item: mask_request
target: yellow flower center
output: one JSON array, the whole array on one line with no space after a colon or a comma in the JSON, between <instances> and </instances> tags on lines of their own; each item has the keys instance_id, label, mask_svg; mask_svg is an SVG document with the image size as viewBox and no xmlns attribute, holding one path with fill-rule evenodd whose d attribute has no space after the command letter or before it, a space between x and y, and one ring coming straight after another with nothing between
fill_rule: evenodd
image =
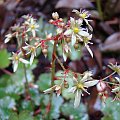
<instances>
[{"instance_id":1,"label":"yellow flower center","mask_svg":"<svg viewBox=\"0 0 120 120\"><path fill-rule=\"evenodd\" d=\"M82 13L81 16L81 18L85 19L87 15L86 13Z\"/></svg>"},{"instance_id":2,"label":"yellow flower center","mask_svg":"<svg viewBox=\"0 0 120 120\"><path fill-rule=\"evenodd\" d=\"M85 86L81 83L78 83L77 86L78 89L83 89L84 87Z\"/></svg>"},{"instance_id":3,"label":"yellow flower center","mask_svg":"<svg viewBox=\"0 0 120 120\"><path fill-rule=\"evenodd\" d=\"M19 57L17 56L15 56L15 60L19 60Z\"/></svg>"},{"instance_id":4,"label":"yellow flower center","mask_svg":"<svg viewBox=\"0 0 120 120\"><path fill-rule=\"evenodd\" d=\"M83 40L85 43L88 43L89 39L86 37L84 37Z\"/></svg>"},{"instance_id":5,"label":"yellow flower center","mask_svg":"<svg viewBox=\"0 0 120 120\"><path fill-rule=\"evenodd\" d=\"M35 25L31 25L31 29L35 29Z\"/></svg>"},{"instance_id":6,"label":"yellow flower center","mask_svg":"<svg viewBox=\"0 0 120 120\"><path fill-rule=\"evenodd\" d=\"M31 51L34 52L34 48L32 47L31 46Z\"/></svg>"},{"instance_id":7,"label":"yellow flower center","mask_svg":"<svg viewBox=\"0 0 120 120\"><path fill-rule=\"evenodd\" d=\"M74 33L76 33L76 35L79 31L80 30L76 27L73 28Z\"/></svg>"}]
</instances>

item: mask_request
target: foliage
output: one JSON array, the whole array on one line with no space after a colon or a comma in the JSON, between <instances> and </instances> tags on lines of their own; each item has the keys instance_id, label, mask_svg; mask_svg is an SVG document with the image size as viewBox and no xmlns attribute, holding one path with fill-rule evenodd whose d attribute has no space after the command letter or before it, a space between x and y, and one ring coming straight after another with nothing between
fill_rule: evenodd
<instances>
[{"instance_id":1,"label":"foliage","mask_svg":"<svg viewBox=\"0 0 120 120\"><path fill-rule=\"evenodd\" d=\"M102 108L102 112L104 113L104 118L103 116L102 120L118 120L120 117L120 101L112 101L112 99L110 98L108 99L107 99L105 104Z\"/></svg>"},{"instance_id":2,"label":"foliage","mask_svg":"<svg viewBox=\"0 0 120 120\"><path fill-rule=\"evenodd\" d=\"M9 58L9 54L6 49L2 49L1 51L0 49L0 68L5 68L9 66L10 62L8 58Z\"/></svg>"}]
</instances>

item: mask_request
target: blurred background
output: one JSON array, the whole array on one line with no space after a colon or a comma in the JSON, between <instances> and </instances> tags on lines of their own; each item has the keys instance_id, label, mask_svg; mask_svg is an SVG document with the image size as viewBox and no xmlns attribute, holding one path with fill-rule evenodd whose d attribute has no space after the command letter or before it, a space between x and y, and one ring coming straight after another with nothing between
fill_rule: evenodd
<instances>
[{"instance_id":1,"label":"blurred background","mask_svg":"<svg viewBox=\"0 0 120 120\"><path fill-rule=\"evenodd\" d=\"M50 104L49 106L49 96L42 93L43 90L49 88L50 84L50 69L49 71L51 56L51 48L47 58L45 58L43 54L39 51L36 59L31 67L28 67L27 74L29 81L30 95L26 96L24 86L24 77L22 65L19 65L19 70L15 73L13 73L12 65L8 58L13 50L15 52L17 47L15 38L12 39L8 44L4 44L5 35L9 33L12 26L15 24L21 23L23 20L20 16L31 14L37 19L40 26L40 31L39 29L38 36L45 37L47 31L49 33L55 34L55 27L49 24L48 21L52 18L51 15L54 12L58 12L61 18L67 19L71 16L75 17L72 12L73 9L77 9L79 10L82 8L88 10L91 15L89 19L92 19L91 24L93 28L93 36L92 41L94 44L90 46L94 54L94 58L91 57L85 48L82 47L80 52L73 51L73 53L64 65L68 67L74 71L82 73L87 70L91 70L94 74L94 78L100 79L106 76L112 72L107 66L110 63L116 63L120 64L120 0L0 0L0 119L3 120L34 120L32 119L39 120L102 120L120 120L120 101L116 101L113 103L111 103L111 98L107 99L106 107L102 107L102 100L107 98L108 96L113 97L115 96L110 93L109 87L103 91L105 95L104 98L98 96L98 92L95 86L89 89L90 95L85 94L83 98L80 106L78 109L74 109L72 103L74 102L69 99L74 97L70 95L66 97L65 93L62 93L63 97L61 96L57 98L54 94L53 98L52 109L49 113ZM56 62L57 68L56 72L59 74L60 66ZM111 77L108 81L112 81ZM62 57L59 58L62 60ZM16 118L12 117L15 116Z\"/></svg>"}]
</instances>

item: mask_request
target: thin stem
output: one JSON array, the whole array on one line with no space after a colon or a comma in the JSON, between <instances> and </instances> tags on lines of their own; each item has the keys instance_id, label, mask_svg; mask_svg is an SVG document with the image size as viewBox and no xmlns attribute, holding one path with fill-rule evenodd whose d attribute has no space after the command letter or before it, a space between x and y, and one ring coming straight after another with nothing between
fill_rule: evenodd
<instances>
[{"instance_id":1,"label":"thin stem","mask_svg":"<svg viewBox=\"0 0 120 120\"><path fill-rule=\"evenodd\" d=\"M64 71L66 70L62 63L59 59L55 53L55 56L58 62Z\"/></svg>"},{"instance_id":2,"label":"thin stem","mask_svg":"<svg viewBox=\"0 0 120 120\"><path fill-rule=\"evenodd\" d=\"M118 85L116 86L120 85L112 82L105 81L103 81L106 83L113 85Z\"/></svg>"},{"instance_id":3,"label":"thin stem","mask_svg":"<svg viewBox=\"0 0 120 120\"><path fill-rule=\"evenodd\" d=\"M52 72L51 77L51 88L54 84L54 80L55 72L55 62L56 58L55 60L56 48L56 40L54 43L52 56L52 60L51 67L52 71L50 72Z\"/></svg>"},{"instance_id":4,"label":"thin stem","mask_svg":"<svg viewBox=\"0 0 120 120\"><path fill-rule=\"evenodd\" d=\"M114 72L109 75L101 79L101 80L105 80L116 73L117 72Z\"/></svg>"},{"instance_id":5,"label":"thin stem","mask_svg":"<svg viewBox=\"0 0 120 120\"><path fill-rule=\"evenodd\" d=\"M25 87L26 93L28 96L29 92L29 86L27 76L27 72L25 64L23 64L24 71L25 79Z\"/></svg>"},{"instance_id":6,"label":"thin stem","mask_svg":"<svg viewBox=\"0 0 120 120\"><path fill-rule=\"evenodd\" d=\"M55 57L56 51L56 47L57 41L55 41L54 44L53 48L52 57L51 70L51 88L54 84L54 80L55 74L55 59L56 61ZM50 97L50 105L52 105L52 100L53 92L51 92ZM50 113L50 112L49 110L48 117L49 119ZM50 108L51 108L51 107L50 106Z\"/></svg>"},{"instance_id":7,"label":"thin stem","mask_svg":"<svg viewBox=\"0 0 120 120\"><path fill-rule=\"evenodd\" d=\"M103 19L103 14L101 6L101 0L96 0L97 7L99 14L101 18L102 21Z\"/></svg>"}]
</instances>

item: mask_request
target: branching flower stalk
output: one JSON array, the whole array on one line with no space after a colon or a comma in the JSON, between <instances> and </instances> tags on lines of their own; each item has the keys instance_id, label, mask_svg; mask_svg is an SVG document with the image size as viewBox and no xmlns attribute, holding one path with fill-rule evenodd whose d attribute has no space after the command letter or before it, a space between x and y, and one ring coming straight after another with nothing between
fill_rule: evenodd
<instances>
[{"instance_id":1,"label":"branching flower stalk","mask_svg":"<svg viewBox=\"0 0 120 120\"><path fill-rule=\"evenodd\" d=\"M13 26L10 34L6 35L5 43L9 42L14 37L16 37L19 46L17 52L13 52L13 56L10 58L12 61L13 65L13 69L14 73L17 70L19 62L25 63L24 64L24 70L26 82L25 85L26 91L30 90L29 89L25 64L29 64L32 65L34 59L37 55L37 49L40 48L44 56L47 57L49 44L50 45L51 43L53 46L51 66L51 87L46 90L44 90L44 93L50 93L50 101L49 105L51 105L53 92L55 91L58 97L60 95L63 89L66 89L68 93L70 92L74 94L75 98L74 102L74 106L75 108L79 106L81 98L84 94L85 91L87 94L91 94L86 90L90 87L97 85L98 92L104 92L108 83L113 85L112 91L111 92L118 96L119 96L120 92L120 83L118 78L115 78L115 83L106 81L105 80L116 73L120 76L120 66L116 64L116 65L111 64L109 66L114 72L106 77L100 80L95 79L91 76L93 75L91 71L85 71L83 74L74 72L69 69L66 69L61 61L57 55L58 49L60 47L62 51L62 56L65 63L67 59L72 52L72 49L77 50L79 51L79 47L82 43L84 47L85 47L93 58L93 54L91 49L89 45L93 43L91 42L92 36L91 31L92 33L93 29L89 22L90 21L92 20L89 19L90 15L87 11L83 10L77 11L79 10L74 10L71 12L74 12L78 17L77 19L70 17L66 23L62 18L60 18L58 13L56 12L52 14L53 19L52 19L48 22L56 27L56 32L55 30L56 35L52 35L52 33L49 34L51 35L46 35L46 38L38 37L37 38L37 34L39 26L36 20L31 15L27 15L23 16L24 20L24 22L18 25ZM57 61L63 70L61 74L61 78L55 75L55 69L56 67L55 62ZM60 82L61 83L56 83L55 81L59 80Z\"/></svg>"}]
</instances>

